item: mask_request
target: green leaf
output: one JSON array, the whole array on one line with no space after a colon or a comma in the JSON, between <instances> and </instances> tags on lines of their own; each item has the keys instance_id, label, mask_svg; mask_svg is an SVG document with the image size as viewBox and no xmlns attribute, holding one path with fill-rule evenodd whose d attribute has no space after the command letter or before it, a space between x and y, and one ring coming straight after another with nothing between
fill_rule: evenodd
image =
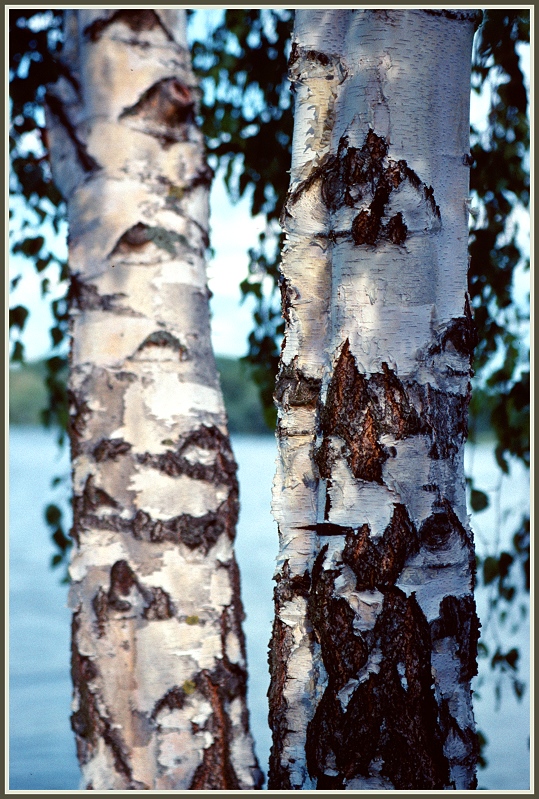
<instances>
[{"instance_id":1,"label":"green leaf","mask_svg":"<svg viewBox=\"0 0 539 799\"><path fill-rule=\"evenodd\" d=\"M513 688L516 696L518 700L522 699L523 695L524 695L526 686L522 681L515 679L513 682Z\"/></svg>"},{"instance_id":2,"label":"green leaf","mask_svg":"<svg viewBox=\"0 0 539 799\"><path fill-rule=\"evenodd\" d=\"M23 363L24 359L24 347L21 341L16 341L14 345L13 351L11 355L11 361L15 363Z\"/></svg>"},{"instance_id":3,"label":"green leaf","mask_svg":"<svg viewBox=\"0 0 539 799\"><path fill-rule=\"evenodd\" d=\"M31 259L37 256L45 241L43 236L39 236L37 237L27 238L13 248L13 252L20 252Z\"/></svg>"},{"instance_id":4,"label":"green leaf","mask_svg":"<svg viewBox=\"0 0 539 799\"><path fill-rule=\"evenodd\" d=\"M53 504L49 504L45 509L45 517L46 521L49 526L55 526L59 524L62 517L62 513L60 509L57 505Z\"/></svg>"},{"instance_id":5,"label":"green leaf","mask_svg":"<svg viewBox=\"0 0 539 799\"><path fill-rule=\"evenodd\" d=\"M494 581L498 577L499 573L499 564L497 559L491 556L485 558L483 565L483 576L484 584L487 585Z\"/></svg>"},{"instance_id":6,"label":"green leaf","mask_svg":"<svg viewBox=\"0 0 539 799\"><path fill-rule=\"evenodd\" d=\"M24 327L29 314L28 309L21 305L19 305L9 309L9 328L16 327L22 331Z\"/></svg>"},{"instance_id":7,"label":"green leaf","mask_svg":"<svg viewBox=\"0 0 539 799\"><path fill-rule=\"evenodd\" d=\"M65 335L64 331L60 327L56 326L50 329L50 333L54 347L58 346L64 339Z\"/></svg>"},{"instance_id":8,"label":"green leaf","mask_svg":"<svg viewBox=\"0 0 539 799\"><path fill-rule=\"evenodd\" d=\"M71 541L66 537L61 528L57 528L57 529L52 536L54 543L63 551L65 551L71 547Z\"/></svg>"},{"instance_id":9,"label":"green leaf","mask_svg":"<svg viewBox=\"0 0 539 799\"><path fill-rule=\"evenodd\" d=\"M473 512L480 512L484 510L488 507L489 503L489 499L487 495L483 492L476 489L472 489L471 494L470 501Z\"/></svg>"},{"instance_id":10,"label":"green leaf","mask_svg":"<svg viewBox=\"0 0 539 799\"><path fill-rule=\"evenodd\" d=\"M512 648L507 654L506 652L505 658L508 664L511 668L515 670L517 662L519 658L519 653L516 648Z\"/></svg>"}]
</instances>

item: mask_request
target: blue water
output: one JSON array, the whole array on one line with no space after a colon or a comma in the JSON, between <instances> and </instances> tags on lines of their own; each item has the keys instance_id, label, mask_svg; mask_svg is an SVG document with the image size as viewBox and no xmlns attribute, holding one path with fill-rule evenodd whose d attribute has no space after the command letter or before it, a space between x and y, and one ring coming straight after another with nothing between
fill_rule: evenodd
<instances>
[{"instance_id":1,"label":"blue water","mask_svg":"<svg viewBox=\"0 0 539 799\"><path fill-rule=\"evenodd\" d=\"M73 734L69 725L71 690L69 671L70 614L66 607L67 587L60 583L60 572L48 567L55 550L43 519L43 505L67 494L65 486L55 496L49 487L52 477L70 472L66 453L60 459L52 435L38 428L13 428L10 438L10 553L9 634L10 678L9 714L10 730L9 761L11 790L75 790L80 786ZM242 591L247 617L245 622L250 676L249 697L252 729L261 766L266 772L271 739L267 721L267 649L272 624L272 577L277 545L275 526L270 514L270 493L274 470L275 444L271 437L234 437L233 446L239 467L241 510L236 549L242 575ZM496 710L495 679L483 659L476 683L475 713L479 727L487 737L487 768L479 771L479 788L493 790L524 790L529 788L529 690L518 703L508 683L502 686L500 707ZM516 469L513 479L503 481L499 495L498 521L495 507L472 520L478 532L478 548L485 554L490 546L504 544L511 527L511 515L529 505L528 476ZM467 456L468 464L480 478L478 487L490 491L497 487L498 473L487 449L478 447L471 461L472 451ZM514 640L521 650L520 677L529 685L529 639L526 619L510 639L509 624L499 630L505 644ZM487 598L483 590L477 597L481 616L486 624ZM495 637L496 627L489 621L484 634ZM497 529L501 541L492 541ZM527 596L521 600L527 607Z\"/></svg>"}]
</instances>

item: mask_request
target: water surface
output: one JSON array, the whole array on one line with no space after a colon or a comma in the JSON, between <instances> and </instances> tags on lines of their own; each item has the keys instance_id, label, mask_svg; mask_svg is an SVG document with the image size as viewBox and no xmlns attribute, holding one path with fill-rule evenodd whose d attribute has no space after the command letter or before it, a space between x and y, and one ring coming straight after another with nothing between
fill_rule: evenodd
<instances>
[{"instance_id":1,"label":"water surface","mask_svg":"<svg viewBox=\"0 0 539 799\"><path fill-rule=\"evenodd\" d=\"M60 582L61 573L48 567L55 550L43 519L43 506L56 498L49 488L53 476L70 473L67 453L60 457L52 434L38 428L13 428L10 437L10 574L9 617L10 692L9 703L10 735L10 790L75 790L80 786L74 739L69 723L71 694L69 667L70 613L66 607L67 587ZM241 510L236 549L242 575L242 593L247 616L244 627L247 638L251 723L261 766L266 773L270 746L266 694L269 683L267 652L272 620L272 578L277 547L276 528L269 511L276 450L273 437L234 436L233 445L239 468ZM484 659L475 683L479 697L475 703L476 719L489 742L485 754L489 765L478 773L480 789L520 790L529 788L529 691L519 703L507 683L502 687L500 708L496 710L495 681ZM529 506L528 474L515 468L513 479L502 482L498 516L502 524L497 524L495 507L479 515L472 521L478 533L478 548L485 554L499 532L501 544L506 545L513 517ZM478 476L478 487L488 490L495 488L500 477L487 446L467 453L467 462ZM505 627L501 629L504 645L514 640L521 649L522 675L528 685L529 646L527 620L511 635ZM480 615L486 621L487 597L484 591L477 594ZM496 633L489 621L487 635Z\"/></svg>"}]
</instances>

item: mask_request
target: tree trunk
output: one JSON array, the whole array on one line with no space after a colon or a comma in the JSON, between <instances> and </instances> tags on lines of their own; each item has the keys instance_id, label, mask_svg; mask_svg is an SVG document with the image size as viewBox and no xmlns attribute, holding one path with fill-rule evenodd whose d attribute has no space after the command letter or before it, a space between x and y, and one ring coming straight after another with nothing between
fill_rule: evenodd
<instances>
[{"instance_id":1,"label":"tree trunk","mask_svg":"<svg viewBox=\"0 0 539 799\"><path fill-rule=\"evenodd\" d=\"M432 10L297 10L289 71L296 97L291 183L282 218L286 237L282 265L282 292L286 330L277 385L279 455L273 505L280 541L271 654L270 721L273 731L269 789L469 789L475 787L477 747L469 681L475 673L478 626L473 595L475 556L467 515L463 458L475 334L467 294L467 272L470 60L476 12Z\"/></svg>"},{"instance_id":2,"label":"tree trunk","mask_svg":"<svg viewBox=\"0 0 539 799\"><path fill-rule=\"evenodd\" d=\"M261 786L261 774L254 754L246 703L246 666L238 570L233 549L239 492L217 371L211 349L205 255L208 245L208 197L211 172L205 163L202 137L194 122L197 100L186 42L185 10L91 10L67 11L63 77L49 89L47 100L53 175L68 204L71 314L70 433L73 465L74 551L71 563L73 725L85 789L104 790L253 789Z\"/></svg>"}]
</instances>

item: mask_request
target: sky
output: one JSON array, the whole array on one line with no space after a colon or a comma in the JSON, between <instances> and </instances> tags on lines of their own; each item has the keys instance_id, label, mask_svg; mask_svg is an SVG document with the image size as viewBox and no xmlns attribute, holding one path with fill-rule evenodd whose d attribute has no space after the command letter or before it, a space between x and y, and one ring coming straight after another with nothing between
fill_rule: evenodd
<instances>
[{"instance_id":1,"label":"sky","mask_svg":"<svg viewBox=\"0 0 539 799\"><path fill-rule=\"evenodd\" d=\"M234 205L228 197L222 177L218 174L213 183L210 200L210 240L214 254L208 263L209 286L213 294L211 302L213 347L217 355L239 357L247 353L247 338L252 328L251 315L252 306L250 298L242 304L239 284L248 274L248 249L256 244L259 233L264 229L263 216L252 218L249 211L249 198L245 197ZM31 310L22 339L25 346L25 358L31 361L50 355L50 342L49 329L52 323L50 301L63 293L51 282L51 293L44 299L41 295L41 276L36 273L31 263L23 258L10 256L10 278L22 273L22 278L9 300L10 307L20 303ZM476 125L488 112L488 97L479 98L472 92L472 119ZM191 24L191 36L195 31L199 37L210 19L215 19L219 9L200 13ZM516 298L523 298L529 291L529 273L519 270L516 282ZM529 217L525 215L520 218L522 231L521 241L525 248L529 248ZM57 239L58 252L65 258L66 247L65 234ZM529 80L529 52L528 59L523 59L523 65Z\"/></svg>"}]
</instances>

